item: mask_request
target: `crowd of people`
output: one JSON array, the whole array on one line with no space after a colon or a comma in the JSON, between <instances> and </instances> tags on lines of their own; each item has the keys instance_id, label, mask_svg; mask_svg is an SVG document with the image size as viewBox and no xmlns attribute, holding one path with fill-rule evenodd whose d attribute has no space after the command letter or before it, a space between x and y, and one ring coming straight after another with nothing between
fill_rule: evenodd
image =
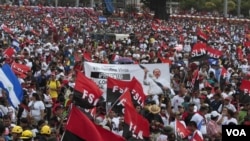
<instances>
[{"instance_id":1,"label":"crowd of people","mask_svg":"<svg viewBox=\"0 0 250 141\"><path fill-rule=\"evenodd\" d=\"M23 6L2 6L0 10L1 31L0 38L0 48L3 56L6 49L12 45L13 41L18 41L18 46L13 47L17 51L12 55L6 57L3 63L11 63L15 62L30 67L30 71L23 76L17 74L24 92L24 97L18 109L13 108L7 99L6 93L3 89L1 93L0 110L2 122L0 128L1 136L0 140L10 141L25 140L49 140L58 141L62 136L70 107L73 102L73 90L76 71L84 72L84 61L89 61L97 63L112 63L114 54L131 59L135 64L148 63L161 63L161 57L168 61L170 66L171 82L171 87L165 89L171 89L174 93L170 98L160 93L156 99L150 95L146 101L145 107L137 107L138 112L144 116L150 122L150 136L148 140L155 141L192 140L192 133L198 132L202 138L212 141L220 141L222 136L221 125L250 125L250 99L247 91L241 91L240 86L243 79L250 80L249 65L249 44L245 44L250 38L249 23L237 21L211 19L203 20L194 17L183 18L173 17L166 21L155 19L148 13L122 15L118 14L108 17L106 23L98 22L99 13L91 9L64 8L58 9L39 6L35 8ZM191 62L193 45L201 41L196 33L197 29L201 29L208 37L206 41L211 47L223 53L219 58ZM122 135L122 127L123 117L113 112L105 113L105 107L99 107L95 119L96 123L117 134ZM107 38L101 39L95 39L90 33L117 33L134 34L128 38L117 40ZM190 136L183 138L177 135L175 127L175 120L178 120L191 131ZM222 76L222 68L226 69L225 76ZM193 73L198 69L198 77ZM132 136L126 140L133 140ZM240 48L241 53L237 52Z\"/></svg>"}]
</instances>

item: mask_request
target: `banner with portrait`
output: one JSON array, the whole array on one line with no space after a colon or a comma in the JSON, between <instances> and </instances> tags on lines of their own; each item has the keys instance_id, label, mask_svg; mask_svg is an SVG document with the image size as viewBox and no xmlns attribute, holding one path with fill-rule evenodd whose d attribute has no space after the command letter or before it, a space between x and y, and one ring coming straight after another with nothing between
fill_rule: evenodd
<instances>
[{"instance_id":1,"label":"banner with portrait","mask_svg":"<svg viewBox=\"0 0 250 141\"><path fill-rule=\"evenodd\" d=\"M160 75L159 77L161 80L160 84L165 86L163 87L170 87L170 74L169 65L165 63L159 64L145 64L141 65L137 64L120 64L122 65L116 64L103 64L88 62L84 62L85 75L88 77L94 80L96 83L104 93L103 97L106 99L107 81L107 77L111 77L115 79L129 81L134 77L140 82L146 95L150 95L149 91L151 88L151 86L145 83L144 79L145 71L143 70L147 69L148 71L147 75L147 79L154 83L154 82L158 84L157 80L155 80L153 71L156 70L160 71Z\"/></svg>"}]
</instances>

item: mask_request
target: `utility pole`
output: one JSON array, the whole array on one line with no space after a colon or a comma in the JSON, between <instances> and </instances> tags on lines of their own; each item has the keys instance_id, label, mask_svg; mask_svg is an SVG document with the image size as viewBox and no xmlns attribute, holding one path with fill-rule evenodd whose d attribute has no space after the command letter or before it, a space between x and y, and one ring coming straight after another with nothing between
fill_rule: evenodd
<instances>
[{"instance_id":1,"label":"utility pole","mask_svg":"<svg viewBox=\"0 0 250 141\"><path fill-rule=\"evenodd\" d=\"M79 7L79 0L76 0L76 2L75 6L78 7Z\"/></svg>"},{"instance_id":2,"label":"utility pole","mask_svg":"<svg viewBox=\"0 0 250 141\"><path fill-rule=\"evenodd\" d=\"M237 0L237 17L240 18L241 12L241 0Z\"/></svg>"},{"instance_id":3,"label":"utility pole","mask_svg":"<svg viewBox=\"0 0 250 141\"><path fill-rule=\"evenodd\" d=\"M224 14L223 12L224 16L224 17L228 17L228 13L227 15L228 11L228 0L224 0Z\"/></svg>"},{"instance_id":4,"label":"utility pole","mask_svg":"<svg viewBox=\"0 0 250 141\"><path fill-rule=\"evenodd\" d=\"M55 0L55 7L58 7L58 0Z\"/></svg>"}]
</instances>

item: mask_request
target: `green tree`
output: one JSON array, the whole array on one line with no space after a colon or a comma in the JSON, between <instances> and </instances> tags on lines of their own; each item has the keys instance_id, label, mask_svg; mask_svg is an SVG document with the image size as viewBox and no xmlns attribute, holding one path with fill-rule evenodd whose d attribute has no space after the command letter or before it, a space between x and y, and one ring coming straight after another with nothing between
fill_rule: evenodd
<instances>
[{"instance_id":1,"label":"green tree","mask_svg":"<svg viewBox=\"0 0 250 141\"><path fill-rule=\"evenodd\" d=\"M206 2L205 4L205 8L210 11L214 11L216 8L216 7L215 3L211 2Z\"/></svg>"},{"instance_id":2,"label":"green tree","mask_svg":"<svg viewBox=\"0 0 250 141\"><path fill-rule=\"evenodd\" d=\"M224 12L223 11L224 5L224 0L212 0L208 1L214 3L215 7L214 10L220 13Z\"/></svg>"},{"instance_id":3,"label":"green tree","mask_svg":"<svg viewBox=\"0 0 250 141\"><path fill-rule=\"evenodd\" d=\"M180 8L183 10L191 10L189 9L193 8L198 11L204 11L205 5L205 0L180 0Z\"/></svg>"},{"instance_id":4,"label":"green tree","mask_svg":"<svg viewBox=\"0 0 250 141\"><path fill-rule=\"evenodd\" d=\"M241 14L245 16L246 17L250 17L250 12L249 14L250 8L250 4L249 0L241 0Z\"/></svg>"},{"instance_id":5,"label":"green tree","mask_svg":"<svg viewBox=\"0 0 250 141\"><path fill-rule=\"evenodd\" d=\"M167 0L141 0L141 4L142 2L146 7L147 5L152 12L153 10L155 14L154 17L160 19L164 19L164 20L168 19L168 16L166 12L166 4Z\"/></svg>"}]
</instances>

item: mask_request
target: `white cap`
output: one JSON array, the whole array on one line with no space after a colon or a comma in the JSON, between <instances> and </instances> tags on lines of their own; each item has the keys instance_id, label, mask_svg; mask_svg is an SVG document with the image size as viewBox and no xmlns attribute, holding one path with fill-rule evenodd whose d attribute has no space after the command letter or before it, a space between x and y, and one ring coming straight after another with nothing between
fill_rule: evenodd
<instances>
[{"instance_id":1,"label":"white cap","mask_svg":"<svg viewBox=\"0 0 250 141\"><path fill-rule=\"evenodd\" d=\"M216 117L221 115L216 111L212 111L211 113L211 117Z\"/></svg>"}]
</instances>

